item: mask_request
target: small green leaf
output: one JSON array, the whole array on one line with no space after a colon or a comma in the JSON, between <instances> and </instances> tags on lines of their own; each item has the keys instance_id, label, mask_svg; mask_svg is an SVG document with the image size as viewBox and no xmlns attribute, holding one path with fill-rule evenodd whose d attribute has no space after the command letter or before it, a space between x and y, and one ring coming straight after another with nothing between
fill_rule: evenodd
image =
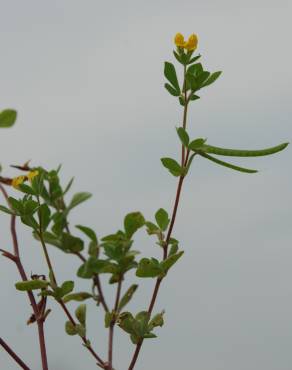
<instances>
[{"instance_id":1,"label":"small green leaf","mask_svg":"<svg viewBox=\"0 0 292 370\"><path fill-rule=\"evenodd\" d=\"M66 210L67 212L80 204L89 199L92 195L91 193L85 192L79 192L74 195L69 205Z\"/></svg>"},{"instance_id":2,"label":"small green leaf","mask_svg":"<svg viewBox=\"0 0 292 370\"><path fill-rule=\"evenodd\" d=\"M109 328L110 326L110 325L114 319L115 318L115 314L112 310L112 312L108 311L105 314L104 322L105 324L105 328Z\"/></svg>"},{"instance_id":3,"label":"small green leaf","mask_svg":"<svg viewBox=\"0 0 292 370\"><path fill-rule=\"evenodd\" d=\"M73 325L73 323L69 321L68 320L65 324L65 330L68 335L72 336L77 334L76 327L77 326Z\"/></svg>"},{"instance_id":4,"label":"small green leaf","mask_svg":"<svg viewBox=\"0 0 292 370\"><path fill-rule=\"evenodd\" d=\"M183 170L181 166L173 159L171 158L161 158L161 161L164 167L168 169L171 174L177 177L182 175L183 174Z\"/></svg>"},{"instance_id":5,"label":"small green leaf","mask_svg":"<svg viewBox=\"0 0 292 370\"><path fill-rule=\"evenodd\" d=\"M76 225L76 229L77 228L83 232L88 238L97 244L98 242L96 234L94 230L88 227L80 225Z\"/></svg>"},{"instance_id":6,"label":"small green leaf","mask_svg":"<svg viewBox=\"0 0 292 370\"><path fill-rule=\"evenodd\" d=\"M173 96L178 97L180 95L180 91L178 91L169 84L167 83L166 82L164 86L168 92Z\"/></svg>"},{"instance_id":7,"label":"small green leaf","mask_svg":"<svg viewBox=\"0 0 292 370\"><path fill-rule=\"evenodd\" d=\"M69 191L73 183L74 179L74 177L72 177L69 182L66 186L63 192L63 196Z\"/></svg>"},{"instance_id":8,"label":"small green leaf","mask_svg":"<svg viewBox=\"0 0 292 370\"><path fill-rule=\"evenodd\" d=\"M187 69L187 73L192 75L197 76L201 74L202 72L203 74L203 67L201 63L198 63L190 65Z\"/></svg>"},{"instance_id":9,"label":"small green leaf","mask_svg":"<svg viewBox=\"0 0 292 370\"><path fill-rule=\"evenodd\" d=\"M223 166L240 172L249 173L255 173L259 172L257 170L249 169L237 166L226 162L213 157L205 153L200 153L201 156L215 163Z\"/></svg>"},{"instance_id":10,"label":"small green leaf","mask_svg":"<svg viewBox=\"0 0 292 370\"><path fill-rule=\"evenodd\" d=\"M4 109L0 114L0 128L7 128L13 126L15 122L17 117L17 113L15 110L9 109Z\"/></svg>"},{"instance_id":11,"label":"small green leaf","mask_svg":"<svg viewBox=\"0 0 292 370\"><path fill-rule=\"evenodd\" d=\"M193 140L188 146L189 149L195 151L195 150L199 150L204 144L206 141L206 139L200 138Z\"/></svg>"},{"instance_id":12,"label":"small green leaf","mask_svg":"<svg viewBox=\"0 0 292 370\"><path fill-rule=\"evenodd\" d=\"M156 212L155 217L156 221L161 230L164 231L166 230L170 221L169 216L168 218L168 213L162 208L161 208Z\"/></svg>"},{"instance_id":13,"label":"small green leaf","mask_svg":"<svg viewBox=\"0 0 292 370\"><path fill-rule=\"evenodd\" d=\"M182 127L180 127L176 129L177 131L177 133L182 143L185 147L187 147L189 143L189 136L185 129Z\"/></svg>"},{"instance_id":14,"label":"small green leaf","mask_svg":"<svg viewBox=\"0 0 292 370\"><path fill-rule=\"evenodd\" d=\"M185 252L181 251L176 254L174 254L168 257L168 258L161 262L161 267L164 271L166 273L178 260L184 253Z\"/></svg>"},{"instance_id":15,"label":"small green leaf","mask_svg":"<svg viewBox=\"0 0 292 370\"><path fill-rule=\"evenodd\" d=\"M80 304L82 305L79 305L75 311L75 315L78 320L81 324L85 326L86 322L86 305L84 304Z\"/></svg>"},{"instance_id":16,"label":"small green leaf","mask_svg":"<svg viewBox=\"0 0 292 370\"><path fill-rule=\"evenodd\" d=\"M132 298L138 287L138 285L137 284L133 284L126 292L121 299L118 308L119 313L129 302Z\"/></svg>"},{"instance_id":17,"label":"small green leaf","mask_svg":"<svg viewBox=\"0 0 292 370\"><path fill-rule=\"evenodd\" d=\"M139 212L133 212L128 214L127 214L124 220L124 225L126 236L130 239L137 230L145 225L145 220L143 215Z\"/></svg>"},{"instance_id":18,"label":"small green leaf","mask_svg":"<svg viewBox=\"0 0 292 370\"><path fill-rule=\"evenodd\" d=\"M40 221L40 225L42 232L45 232L49 224L51 219L50 220L51 213L50 209L47 204L45 204L45 203L41 205L38 210L39 214Z\"/></svg>"},{"instance_id":19,"label":"small green leaf","mask_svg":"<svg viewBox=\"0 0 292 370\"><path fill-rule=\"evenodd\" d=\"M20 184L18 187L18 189L27 194L34 195L36 195L35 191L29 186L25 184Z\"/></svg>"},{"instance_id":20,"label":"small green leaf","mask_svg":"<svg viewBox=\"0 0 292 370\"><path fill-rule=\"evenodd\" d=\"M90 298L92 298L92 294L91 294L87 292L77 292L79 293L75 293L69 294L64 297L63 298L63 302L66 303L71 301L75 301L80 302Z\"/></svg>"},{"instance_id":21,"label":"small green leaf","mask_svg":"<svg viewBox=\"0 0 292 370\"><path fill-rule=\"evenodd\" d=\"M212 73L208 79L203 83L202 87L208 86L209 85L213 83L218 79L222 72L223 71L218 71L213 73Z\"/></svg>"},{"instance_id":22,"label":"small green leaf","mask_svg":"<svg viewBox=\"0 0 292 370\"><path fill-rule=\"evenodd\" d=\"M168 81L169 81L176 91L180 91L180 89L176 73L175 68L173 64L169 62L165 62L164 69L164 74Z\"/></svg>"},{"instance_id":23,"label":"small green leaf","mask_svg":"<svg viewBox=\"0 0 292 370\"><path fill-rule=\"evenodd\" d=\"M15 212L8 208L2 205L0 205L0 211L4 212L11 215L15 215Z\"/></svg>"},{"instance_id":24,"label":"small green leaf","mask_svg":"<svg viewBox=\"0 0 292 370\"><path fill-rule=\"evenodd\" d=\"M68 233L62 233L61 244L61 248L66 251L69 252L74 253L82 251L84 247L84 243L83 240Z\"/></svg>"},{"instance_id":25,"label":"small green leaf","mask_svg":"<svg viewBox=\"0 0 292 370\"><path fill-rule=\"evenodd\" d=\"M193 63L198 60L201 56L200 54L192 58L188 61L187 65L189 65Z\"/></svg>"},{"instance_id":26,"label":"small green leaf","mask_svg":"<svg viewBox=\"0 0 292 370\"><path fill-rule=\"evenodd\" d=\"M31 280L18 282L15 284L16 289L20 291L26 291L40 289L46 288L49 284L49 282L44 280L40 280L34 279L35 280Z\"/></svg>"},{"instance_id":27,"label":"small green leaf","mask_svg":"<svg viewBox=\"0 0 292 370\"><path fill-rule=\"evenodd\" d=\"M150 321L148 325L148 330L151 331L156 327L162 327L164 325L164 321L163 316L165 312L166 311L162 311L162 312L155 315Z\"/></svg>"},{"instance_id":28,"label":"small green leaf","mask_svg":"<svg viewBox=\"0 0 292 370\"><path fill-rule=\"evenodd\" d=\"M158 276L162 274L164 271L161 267L159 261L154 258L148 259L149 258L145 258L141 259L138 265L138 267L136 271L136 276L143 278L153 278Z\"/></svg>"},{"instance_id":29,"label":"small green leaf","mask_svg":"<svg viewBox=\"0 0 292 370\"><path fill-rule=\"evenodd\" d=\"M62 292L62 296L69 294L74 288L74 281L66 281L62 284L61 288Z\"/></svg>"},{"instance_id":30,"label":"small green leaf","mask_svg":"<svg viewBox=\"0 0 292 370\"><path fill-rule=\"evenodd\" d=\"M77 324L75 327L75 329L78 335L83 338L86 336L86 330L85 326L81 324L82 325Z\"/></svg>"},{"instance_id":31,"label":"small green leaf","mask_svg":"<svg viewBox=\"0 0 292 370\"><path fill-rule=\"evenodd\" d=\"M232 149L222 148L208 145L204 145L200 148L203 152L225 156L249 157L253 157L270 155L278 152L281 151L286 148L289 143L284 143L277 146L264 149L260 150L250 150Z\"/></svg>"}]
</instances>

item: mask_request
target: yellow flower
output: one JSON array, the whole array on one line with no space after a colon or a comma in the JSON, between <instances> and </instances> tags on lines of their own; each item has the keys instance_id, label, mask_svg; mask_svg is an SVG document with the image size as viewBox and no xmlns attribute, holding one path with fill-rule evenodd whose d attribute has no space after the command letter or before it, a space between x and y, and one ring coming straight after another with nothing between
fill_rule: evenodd
<instances>
[{"instance_id":1,"label":"yellow flower","mask_svg":"<svg viewBox=\"0 0 292 370\"><path fill-rule=\"evenodd\" d=\"M184 47L185 42L184 37L181 33L177 33L175 36L174 41L175 45L179 47Z\"/></svg>"},{"instance_id":2,"label":"yellow flower","mask_svg":"<svg viewBox=\"0 0 292 370\"><path fill-rule=\"evenodd\" d=\"M198 38L196 34L191 34L187 42L184 40L184 36L180 33L178 33L175 35L174 42L177 47L185 48L188 51L193 51L197 48L198 42Z\"/></svg>"},{"instance_id":3,"label":"yellow flower","mask_svg":"<svg viewBox=\"0 0 292 370\"><path fill-rule=\"evenodd\" d=\"M19 185L21 185L26 179L26 177L24 176L19 176L12 179L12 186L17 189L18 189Z\"/></svg>"},{"instance_id":4,"label":"yellow flower","mask_svg":"<svg viewBox=\"0 0 292 370\"><path fill-rule=\"evenodd\" d=\"M198 43L198 39L197 35L193 34L191 34L187 42L185 43L184 48L188 50L189 51L194 51L197 47Z\"/></svg>"},{"instance_id":5,"label":"yellow flower","mask_svg":"<svg viewBox=\"0 0 292 370\"><path fill-rule=\"evenodd\" d=\"M33 178L37 176L39 173L39 171L37 170L33 170L35 171L30 171L27 175L28 180L31 182Z\"/></svg>"}]
</instances>

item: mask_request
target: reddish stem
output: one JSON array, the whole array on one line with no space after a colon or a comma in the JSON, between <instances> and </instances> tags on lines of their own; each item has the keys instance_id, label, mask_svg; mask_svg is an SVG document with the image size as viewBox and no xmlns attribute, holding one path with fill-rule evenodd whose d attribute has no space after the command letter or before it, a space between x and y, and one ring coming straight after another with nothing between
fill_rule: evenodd
<instances>
[{"instance_id":1,"label":"reddish stem","mask_svg":"<svg viewBox=\"0 0 292 370\"><path fill-rule=\"evenodd\" d=\"M114 331L114 327L116 322L116 318L113 318L113 319L110 324L109 331L109 337L108 356L108 370L112 370L113 352L113 343ZM115 314L118 310L119 302L120 300L122 283L122 279L120 280L119 281L117 287L116 300L115 298L114 312Z\"/></svg>"},{"instance_id":2,"label":"reddish stem","mask_svg":"<svg viewBox=\"0 0 292 370\"><path fill-rule=\"evenodd\" d=\"M30 370L30 369L18 356L8 345L0 336L0 344L6 351L14 360L22 369L26 370Z\"/></svg>"}]
</instances>

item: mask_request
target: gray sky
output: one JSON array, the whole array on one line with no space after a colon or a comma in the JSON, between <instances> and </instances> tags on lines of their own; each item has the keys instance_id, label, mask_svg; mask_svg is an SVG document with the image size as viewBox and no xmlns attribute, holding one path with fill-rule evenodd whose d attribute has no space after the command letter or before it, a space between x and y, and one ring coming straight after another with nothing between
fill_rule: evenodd
<instances>
[{"instance_id":1,"label":"gray sky","mask_svg":"<svg viewBox=\"0 0 292 370\"><path fill-rule=\"evenodd\" d=\"M139 209L149 220L160 206L171 211L176 182L161 166L159 159L164 156L179 156L179 146L174 127L181 122L181 107L164 91L163 61L172 61L172 40L175 33L197 33L204 66L212 71L223 70L223 75L214 85L201 93L202 99L193 104L189 117L189 131L192 137L207 137L210 144L229 147L256 148L267 147L291 140L291 89L292 75L291 30L291 2L282 0L202 1L84 1L0 0L0 41L1 49L0 74L1 108L14 107L20 114L14 129L1 131L0 143L1 153L0 160L8 175L16 175L7 165L33 159L33 164L53 168L62 162L64 183L75 175L74 191L91 191L94 197L72 214L71 226L80 223L94 227L100 237L121 227L124 214ZM171 370L186 368L202 370L291 370L292 312L292 241L291 234L292 204L291 146L285 151L271 157L233 161L261 171L255 175L237 173L202 160L196 160L185 186L174 232L186 254L164 281L155 311L166 310L166 325L157 331L158 339L146 341L136 370L156 369ZM14 284L18 279L14 266L5 259L0 258L1 295L0 333L34 369L40 369L35 327L27 327L25 322L30 312L24 295L15 291ZM46 332L50 369L59 370L93 369L95 364L76 339L64 335L64 316L52 302L53 313L49 318ZM39 246L24 227L18 227L23 260L28 273L45 271ZM102 311L91 305L89 335L98 351L105 354L105 334ZM74 277L79 262L51 248L50 252L60 281ZM134 348L125 334L117 330L115 361L116 370L126 370ZM136 311L147 308L154 281L141 279L141 287L129 309ZM136 249L141 249L146 256L159 255L154 243L141 232L137 234ZM0 248L11 248L7 217L1 214L2 231L0 237ZM0 351L0 370L18 369L4 351ZM79 289L89 289L88 281L78 281ZM132 274L128 284L137 280Z\"/></svg>"}]
</instances>

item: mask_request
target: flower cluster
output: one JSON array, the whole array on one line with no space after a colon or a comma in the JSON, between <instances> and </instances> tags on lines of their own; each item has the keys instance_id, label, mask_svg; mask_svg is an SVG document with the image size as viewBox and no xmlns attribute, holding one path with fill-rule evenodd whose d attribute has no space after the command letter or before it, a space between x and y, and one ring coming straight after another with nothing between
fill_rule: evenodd
<instances>
[{"instance_id":1,"label":"flower cluster","mask_svg":"<svg viewBox=\"0 0 292 370\"><path fill-rule=\"evenodd\" d=\"M177 47L186 49L188 51L193 51L197 48L198 42L198 38L196 34L191 34L188 39L189 40L185 41L184 36L180 33L178 33L175 35L174 42Z\"/></svg>"},{"instance_id":2,"label":"flower cluster","mask_svg":"<svg viewBox=\"0 0 292 370\"><path fill-rule=\"evenodd\" d=\"M27 180L29 180L31 182L33 178L37 176L39 173L40 172L36 170L32 170L34 171L30 171L25 177L24 175L18 176L12 179L11 185L16 189L18 189L21 184Z\"/></svg>"}]
</instances>

